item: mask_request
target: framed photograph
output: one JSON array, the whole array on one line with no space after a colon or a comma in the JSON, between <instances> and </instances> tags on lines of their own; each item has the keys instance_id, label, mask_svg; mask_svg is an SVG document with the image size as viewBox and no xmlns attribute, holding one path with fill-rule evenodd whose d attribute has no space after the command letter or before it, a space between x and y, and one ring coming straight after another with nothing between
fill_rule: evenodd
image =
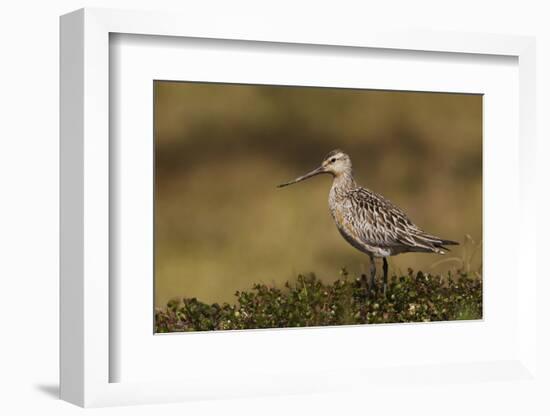
<instances>
[{"instance_id":1,"label":"framed photograph","mask_svg":"<svg viewBox=\"0 0 550 416\"><path fill-rule=\"evenodd\" d=\"M464 320L482 319L482 94L367 90L345 88L154 81L155 168L155 258L155 333L180 332ZM419 228L402 209L382 195L360 185L359 178L378 178L379 185L409 203L423 222L459 241L438 237ZM300 164L310 171L280 188L320 175L332 178L331 187L317 179L315 191L277 191L273 183L277 177L289 177ZM364 163L352 159L351 154L366 158ZM449 247L462 245L456 254ZM336 146L350 150L331 149Z\"/></svg>"},{"instance_id":2,"label":"framed photograph","mask_svg":"<svg viewBox=\"0 0 550 416\"><path fill-rule=\"evenodd\" d=\"M531 257L536 223L532 184L534 164L535 51L533 38L502 35L363 31L351 34L275 27L244 19L238 33L231 22L205 26L187 16L86 8L61 17L61 398L84 407L270 395L364 390L380 398L389 387L408 395L412 385L463 383L496 396L498 383L537 387L536 267Z\"/></svg>"}]
</instances>

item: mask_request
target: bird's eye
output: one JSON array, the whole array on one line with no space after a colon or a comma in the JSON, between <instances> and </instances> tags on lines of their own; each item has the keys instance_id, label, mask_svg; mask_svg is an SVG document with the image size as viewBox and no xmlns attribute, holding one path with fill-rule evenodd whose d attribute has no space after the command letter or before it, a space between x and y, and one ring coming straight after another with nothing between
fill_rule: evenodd
<instances>
[{"instance_id":1,"label":"bird's eye","mask_svg":"<svg viewBox=\"0 0 550 416\"><path fill-rule=\"evenodd\" d=\"M334 163L336 160L336 158L333 158L329 161L332 163Z\"/></svg>"}]
</instances>

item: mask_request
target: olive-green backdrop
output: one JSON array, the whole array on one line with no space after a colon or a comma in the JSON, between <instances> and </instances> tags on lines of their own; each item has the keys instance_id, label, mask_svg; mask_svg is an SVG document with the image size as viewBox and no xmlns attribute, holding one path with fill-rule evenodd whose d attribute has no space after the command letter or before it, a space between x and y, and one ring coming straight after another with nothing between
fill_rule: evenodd
<instances>
[{"instance_id":1,"label":"olive-green backdrop","mask_svg":"<svg viewBox=\"0 0 550 416\"><path fill-rule=\"evenodd\" d=\"M430 254L406 254L390 258L390 273L415 269L440 273L458 267L466 255L469 266L480 271L482 227L482 96L477 95L194 83L156 81L155 87L155 302L160 308L173 297L196 297L205 302L231 301L235 290L249 289L255 281L279 285L301 273L315 272L322 280L333 281L343 266L355 274L369 269L369 259L344 241L337 231L328 212L327 202L331 179L322 175L288 188L276 189L277 184L291 179L316 167L330 149L341 148L352 157L356 178L360 184L382 194L407 212L415 223L433 234L463 242L467 235L472 238L444 257Z\"/></svg>"}]
</instances>

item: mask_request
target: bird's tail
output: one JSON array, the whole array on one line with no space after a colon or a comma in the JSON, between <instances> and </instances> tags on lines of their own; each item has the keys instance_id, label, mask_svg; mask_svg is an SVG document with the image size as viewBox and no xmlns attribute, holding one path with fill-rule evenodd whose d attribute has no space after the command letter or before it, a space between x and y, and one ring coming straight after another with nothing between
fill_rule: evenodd
<instances>
[{"instance_id":1,"label":"bird's tail","mask_svg":"<svg viewBox=\"0 0 550 416\"><path fill-rule=\"evenodd\" d=\"M447 240L439 240L442 242L439 244L444 245L458 245L461 243L455 242L457 241Z\"/></svg>"},{"instance_id":2,"label":"bird's tail","mask_svg":"<svg viewBox=\"0 0 550 416\"><path fill-rule=\"evenodd\" d=\"M451 240L446 240L440 239L440 241L436 243L434 243L435 252L439 254L446 254L446 252L450 251L450 249L444 246L449 245L459 245L459 243Z\"/></svg>"},{"instance_id":3,"label":"bird's tail","mask_svg":"<svg viewBox=\"0 0 550 416\"><path fill-rule=\"evenodd\" d=\"M415 243L418 245L423 246L429 251L439 254L444 254L451 250L444 246L449 245L459 245L459 243L452 240L441 239L441 238L425 233L420 233L415 236Z\"/></svg>"}]
</instances>

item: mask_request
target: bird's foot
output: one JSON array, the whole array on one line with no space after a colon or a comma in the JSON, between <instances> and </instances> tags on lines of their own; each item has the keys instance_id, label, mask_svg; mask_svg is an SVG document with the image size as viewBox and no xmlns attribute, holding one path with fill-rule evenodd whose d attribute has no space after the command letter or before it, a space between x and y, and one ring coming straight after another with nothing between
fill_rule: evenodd
<instances>
[{"instance_id":1,"label":"bird's foot","mask_svg":"<svg viewBox=\"0 0 550 416\"><path fill-rule=\"evenodd\" d=\"M376 281L375 278L371 276L371 277L368 284L369 291L376 291L377 289Z\"/></svg>"}]
</instances>

